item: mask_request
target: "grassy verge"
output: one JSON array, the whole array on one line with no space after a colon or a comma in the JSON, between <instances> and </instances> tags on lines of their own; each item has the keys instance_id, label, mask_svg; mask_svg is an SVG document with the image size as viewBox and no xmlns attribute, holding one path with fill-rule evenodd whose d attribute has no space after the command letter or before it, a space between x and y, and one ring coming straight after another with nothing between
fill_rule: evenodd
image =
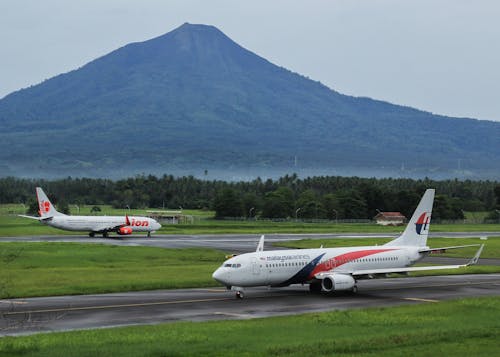
<instances>
[{"instance_id":1,"label":"grassy verge","mask_svg":"<svg viewBox=\"0 0 500 357\"><path fill-rule=\"evenodd\" d=\"M0 297L23 297L99 293L137 290L160 289L168 289L207 286L218 285L211 277L211 273L224 261L224 253L208 249L161 249L149 247L125 247L93 244L61 243L0 243L0 286L5 288L0 290Z\"/></svg>"},{"instance_id":2,"label":"grassy verge","mask_svg":"<svg viewBox=\"0 0 500 357\"><path fill-rule=\"evenodd\" d=\"M500 297L467 299L429 304L384 308L338 311L242 321L219 321L196 323L187 322L157 325L44 334L18 337L5 337L0 340L0 354L8 356L94 356L98 355L115 356L192 356L196 355L225 356L243 355L248 356L309 356L324 355L347 356L370 356L374 355L393 356L409 355L413 356L456 355L492 356L498 354L498 338L500 331Z\"/></svg>"},{"instance_id":3,"label":"grassy verge","mask_svg":"<svg viewBox=\"0 0 500 357\"><path fill-rule=\"evenodd\" d=\"M0 243L0 297L23 297L101 293L139 290L205 287L218 285L211 277L212 272L224 261L225 253L207 249L161 249L149 247L129 247L94 244L62 243L19 243ZM420 273L429 275L481 273L500 273L500 266L474 266L461 269ZM337 240L313 241L304 240L289 244L304 247L332 246ZM492 257L498 257L497 253L500 245L500 238L490 240L493 251L486 255ZM348 246L373 243L360 239L343 240L341 245ZM453 244L466 244L460 239L454 239ZM474 255L474 248L471 248L470 256ZM442 241L436 245L443 246Z\"/></svg>"},{"instance_id":4,"label":"grassy verge","mask_svg":"<svg viewBox=\"0 0 500 357\"><path fill-rule=\"evenodd\" d=\"M245 234L294 233L375 233L391 235L402 232L403 227L385 227L370 223L354 223L350 224L342 223L308 223L288 221L284 222L262 221L223 221L205 218L197 220L191 224L164 224L158 234ZM71 235L86 236L88 232L70 232L48 227L36 221L15 216L0 216L0 237L6 237L26 235ZM447 225L432 224L432 232L499 232L500 224L461 224Z\"/></svg>"}]
</instances>

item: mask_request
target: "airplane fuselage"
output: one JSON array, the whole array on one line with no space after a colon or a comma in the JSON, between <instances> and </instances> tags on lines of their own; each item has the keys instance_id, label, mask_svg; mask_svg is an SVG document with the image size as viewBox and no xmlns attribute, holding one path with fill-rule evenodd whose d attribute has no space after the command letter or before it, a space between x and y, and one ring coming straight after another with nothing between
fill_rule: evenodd
<instances>
[{"instance_id":1,"label":"airplane fuselage","mask_svg":"<svg viewBox=\"0 0 500 357\"><path fill-rule=\"evenodd\" d=\"M128 216L129 223L127 226L126 218L122 216L74 216L60 215L41 221L43 223L56 228L71 231L83 231L100 232L107 229L108 227L129 226L135 231L142 232L150 232L158 230L161 226L156 220L146 217Z\"/></svg>"},{"instance_id":2,"label":"airplane fuselage","mask_svg":"<svg viewBox=\"0 0 500 357\"><path fill-rule=\"evenodd\" d=\"M265 251L248 253L233 257L223 263L223 265L214 272L213 278L227 286L249 287L254 286L286 286L292 284L308 283L314 280L317 274L326 272L344 274L348 274L353 271L384 269L408 267L414 264L426 255L419 253L419 248L414 247L379 246L308 249Z\"/></svg>"}]
</instances>

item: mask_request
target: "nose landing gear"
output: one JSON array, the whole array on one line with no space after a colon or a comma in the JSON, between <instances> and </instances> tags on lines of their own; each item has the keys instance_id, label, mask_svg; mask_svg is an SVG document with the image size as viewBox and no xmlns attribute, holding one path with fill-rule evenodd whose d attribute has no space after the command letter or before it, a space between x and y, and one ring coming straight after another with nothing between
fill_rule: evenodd
<instances>
[{"instance_id":1,"label":"nose landing gear","mask_svg":"<svg viewBox=\"0 0 500 357\"><path fill-rule=\"evenodd\" d=\"M238 299L243 299L244 297L243 289L244 288L240 287L231 286L230 290L235 291L235 297Z\"/></svg>"}]
</instances>

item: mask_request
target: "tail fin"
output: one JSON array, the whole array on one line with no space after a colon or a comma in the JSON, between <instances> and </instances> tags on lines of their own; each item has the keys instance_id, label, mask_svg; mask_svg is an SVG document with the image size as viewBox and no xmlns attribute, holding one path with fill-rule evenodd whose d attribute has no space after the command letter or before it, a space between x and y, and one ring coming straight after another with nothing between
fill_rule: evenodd
<instances>
[{"instance_id":1,"label":"tail fin","mask_svg":"<svg viewBox=\"0 0 500 357\"><path fill-rule=\"evenodd\" d=\"M406 227L406 228L402 235L394 240L385 245L402 246L414 246L421 247L426 246L427 239L429 231L433 204L435 193L435 189L427 189L424 194L414 213Z\"/></svg>"},{"instance_id":2,"label":"tail fin","mask_svg":"<svg viewBox=\"0 0 500 357\"><path fill-rule=\"evenodd\" d=\"M48 198L44 191L40 187L36 187L36 191L39 208L39 213L41 218L50 218L54 216L64 215L62 213L58 212Z\"/></svg>"}]
</instances>

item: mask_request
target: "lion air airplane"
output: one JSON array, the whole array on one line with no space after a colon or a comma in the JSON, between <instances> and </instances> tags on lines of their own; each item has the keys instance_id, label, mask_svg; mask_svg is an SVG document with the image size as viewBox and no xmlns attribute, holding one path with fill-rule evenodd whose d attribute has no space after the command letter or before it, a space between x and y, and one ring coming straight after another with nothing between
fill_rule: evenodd
<instances>
[{"instance_id":1,"label":"lion air airplane","mask_svg":"<svg viewBox=\"0 0 500 357\"><path fill-rule=\"evenodd\" d=\"M89 236L94 237L96 233L102 234L103 237L108 237L108 232L115 232L119 235L129 235L135 232L147 232L147 236L150 237L151 233L161 228L161 225L155 220L149 217L133 216L71 216L58 212L40 187L36 187L36 191L39 208L40 217L36 217L21 215L20 216L37 220L44 224L60 229L72 231L89 231Z\"/></svg>"},{"instance_id":2,"label":"lion air airplane","mask_svg":"<svg viewBox=\"0 0 500 357\"><path fill-rule=\"evenodd\" d=\"M262 236L255 252L235 256L227 260L213 274L213 278L230 289L236 291L236 298L243 298L243 287L265 286L282 287L294 284L309 284L310 291L317 292L321 291L328 292L347 290L357 292L356 280L384 276L391 273L406 273L416 271L450 269L476 264L482 251L484 244L480 246L476 254L467 264L417 267L409 267L432 253L442 253L449 249L460 248L479 245L456 246L439 248L430 248L426 245L429 229L435 190L429 188L423 196L405 230L401 236L381 246L373 246L286 250L264 251L264 236Z\"/></svg>"}]
</instances>

